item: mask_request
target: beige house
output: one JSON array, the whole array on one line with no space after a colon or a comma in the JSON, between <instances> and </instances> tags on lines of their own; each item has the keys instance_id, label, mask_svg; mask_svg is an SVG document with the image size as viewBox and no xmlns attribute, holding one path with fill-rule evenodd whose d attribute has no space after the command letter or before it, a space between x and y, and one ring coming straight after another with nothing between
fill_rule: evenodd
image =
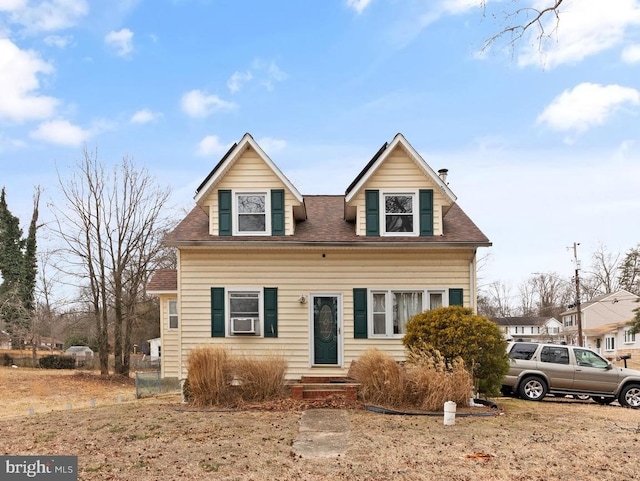
<instances>
[{"instance_id":1,"label":"beige house","mask_svg":"<svg viewBox=\"0 0 640 481\"><path fill-rule=\"evenodd\" d=\"M199 186L195 196L195 207L165 240L178 251L178 271L157 271L147 289L161 299L162 377L186 378L188 353L197 346L224 345L235 353L253 356L280 354L288 361L288 379L298 379L303 375L342 375L365 350L374 346L401 360L405 357L402 339L407 319L427 309L456 304L476 308L476 250L492 244L456 203L456 198L446 182L446 169L436 173L400 133L382 147L341 195L302 195L248 133L228 151Z\"/></svg>"},{"instance_id":2,"label":"beige house","mask_svg":"<svg viewBox=\"0 0 640 481\"><path fill-rule=\"evenodd\" d=\"M587 302L581 303L581 316L584 346L591 348L607 357L612 358L628 353L632 353L634 357L640 357L640 335L632 334L630 323L634 317L634 310L640 307L639 301L640 297L625 290L620 290L613 293L598 296ZM573 307L561 314L563 323L564 334L570 344L577 344L577 308Z\"/></svg>"}]
</instances>

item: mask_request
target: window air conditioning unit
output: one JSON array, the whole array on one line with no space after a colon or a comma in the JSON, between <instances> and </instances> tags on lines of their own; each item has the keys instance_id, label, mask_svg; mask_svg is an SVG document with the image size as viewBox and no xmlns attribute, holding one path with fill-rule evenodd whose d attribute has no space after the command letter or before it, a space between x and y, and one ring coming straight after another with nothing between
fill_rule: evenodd
<instances>
[{"instance_id":1,"label":"window air conditioning unit","mask_svg":"<svg viewBox=\"0 0 640 481\"><path fill-rule=\"evenodd\" d=\"M232 334L255 334L255 318L231 318L231 330Z\"/></svg>"}]
</instances>

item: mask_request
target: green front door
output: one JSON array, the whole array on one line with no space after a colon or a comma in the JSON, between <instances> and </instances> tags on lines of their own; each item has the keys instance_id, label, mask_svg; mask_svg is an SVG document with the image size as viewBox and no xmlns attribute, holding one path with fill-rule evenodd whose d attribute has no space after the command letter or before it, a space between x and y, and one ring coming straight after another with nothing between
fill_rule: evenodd
<instances>
[{"instance_id":1,"label":"green front door","mask_svg":"<svg viewBox=\"0 0 640 481\"><path fill-rule=\"evenodd\" d=\"M315 296L313 299L313 340L314 344L313 349L313 364L318 365L338 365L338 296Z\"/></svg>"}]
</instances>

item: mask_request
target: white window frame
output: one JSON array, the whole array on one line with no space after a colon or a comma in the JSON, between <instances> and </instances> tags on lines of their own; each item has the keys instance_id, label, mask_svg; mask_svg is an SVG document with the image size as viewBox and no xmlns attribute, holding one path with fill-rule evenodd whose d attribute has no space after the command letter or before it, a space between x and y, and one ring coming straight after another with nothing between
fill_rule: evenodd
<instances>
[{"instance_id":1,"label":"white window frame","mask_svg":"<svg viewBox=\"0 0 640 481\"><path fill-rule=\"evenodd\" d=\"M179 325L178 300L168 300L167 305L167 328L173 331L179 329ZM176 326L174 327L171 326L171 321L174 316L176 321ZM175 306L175 314L172 314L171 309L172 304Z\"/></svg>"},{"instance_id":2,"label":"white window frame","mask_svg":"<svg viewBox=\"0 0 640 481\"><path fill-rule=\"evenodd\" d=\"M393 334L393 294L398 293L412 293L414 292L422 294L422 302L421 313L429 308L429 294L438 292L443 294L443 306L448 305L448 299L446 296L446 291L441 289L432 289L426 290L424 289L410 288L392 288L370 289L369 288L367 302L368 323L367 321L368 335L371 338L402 338L405 333ZM385 334L374 334L374 303L373 298L375 294L385 294Z\"/></svg>"},{"instance_id":3,"label":"white window frame","mask_svg":"<svg viewBox=\"0 0 640 481\"><path fill-rule=\"evenodd\" d=\"M382 191L380 197L380 231L382 236L419 236L419 211L418 192L414 190L402 190L400 191ZM410 196L412 199L412 208L413 228L413 232L386 232L386 218L387 214L386 209L386 196Z\"/></svg>"},{"instance_id":4,"label":"white window frame","mask_svg":"<svg viewBox=\"0 0 640 481\"><path fill-rule=\"evenodd\" d=\"M605 351L614 351L616 350L615 343L615 336L611 335L607 335L606 337L605 335Z\"/></svg>"},{"instance_id":5,"label":"white window frame","mask_svg":"<svg viewBox=\"0 0 640 481\"><path fill-rule=\"evenodd\" d=\"M624 332L624 343L627 344L632 344L636 342L636 334L631 332L631 329L625 329Z\"/></svg>"},{"instance_id":6,"label":"white window frame","mask_svg":"<svg viewBox=\"0 0 640 481\"><path fill-rule=\"evenodd\" d=\"M264 290L259 287L234 287L225 289L225 329L226 337L264 337ZM231 329L231 314L230 301L232 293L258 293L258 318L255 322L256 333L252 335L244 334L234 334Z\"/></svg>"},{"instance_id":7,"label":"white window frame","mask_svg":"<svg viewBox=\"0 0 640 481\"><path fill-rule=\"evenodd\" d=\"M233 235L240 236L263 236L270 235L271 231L271 207L270 203L271 199L270 191L233 191ZM240 223L238 218L243 214L240 214L238 200L239 196L264 196L265 200L265 231L240 231L239 228Z\"/></svg>"}]
</instances>

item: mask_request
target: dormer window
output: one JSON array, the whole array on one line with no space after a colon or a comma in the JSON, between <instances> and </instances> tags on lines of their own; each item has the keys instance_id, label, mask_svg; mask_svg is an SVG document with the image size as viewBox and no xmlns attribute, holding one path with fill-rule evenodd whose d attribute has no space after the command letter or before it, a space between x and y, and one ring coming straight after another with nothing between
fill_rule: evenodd
<instances>
[{"instance_id":1,"label":"dormer window","mask_svg":"<svg viewBox=\"0 0 640 481\"><path fill-rule=\"evenodd\" d=\"M416 193L385 193L382 197L384 212L383 227L384 225L384 234L389 235L417 235L416 227L418 224L416 216L418 210L415 203Z\"/></svg>"},{"instance_id":2,"label":"dormer window","mask_svg":"<svg viewBox=\"0 0 640 481\"><path fill-rule=\"evenodd\" d=\"M266 235L270 232L269 197L266 193L236 193L235 197L236 209L236 217L237 235Z\"/></svg>"}]
</instances>

